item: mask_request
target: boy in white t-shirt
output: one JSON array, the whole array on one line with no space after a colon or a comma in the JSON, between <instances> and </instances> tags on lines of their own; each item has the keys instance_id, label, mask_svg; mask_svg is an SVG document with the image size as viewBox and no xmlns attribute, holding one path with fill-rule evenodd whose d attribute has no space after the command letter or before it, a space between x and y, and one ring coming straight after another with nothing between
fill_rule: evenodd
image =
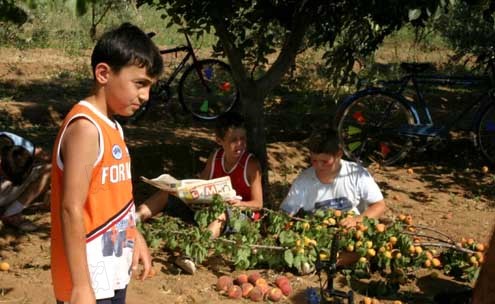
<instances>
[{"instance_id":1,"label":"boy in white t-shirt","mask_svg":"<svg viewBox=\"0 0 495 304\"><path fill-rule=\"evenodd\" d=\"M353 210L357 216L344 219L341 224L348 227L353 227L365 216L371 218L378 218L383 214L386 208L382 193L373 178L367 170L359 164L341 159L343 152L336 131L330 130L311 138L309 147L312 167L304 170L294 181L287 196L281 205L280 209L292 215L302 210L310 213L316 210L330 208L345 211Z\"/></svg>"}]
</instances>

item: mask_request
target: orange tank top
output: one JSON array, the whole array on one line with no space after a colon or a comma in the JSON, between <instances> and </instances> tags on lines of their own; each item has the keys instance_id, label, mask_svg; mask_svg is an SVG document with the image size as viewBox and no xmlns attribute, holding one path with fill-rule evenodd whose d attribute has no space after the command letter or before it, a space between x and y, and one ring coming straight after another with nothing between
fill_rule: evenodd
<instances>
[{"instance_id":1,"label":"orange tank top","mask_svg":"<svg viewBox=\"0 0 495 304\"><path fill-rule=\"evenodd\" d=\"M95 125L99 134L99 151L97 159L92 169L89 173L91 178L83 213L86 236L86 250L91 281L97 299L113 297L115 290L125 288L130 278L130 269L136 233L135 212L132 190L130 155L126 146L120 125L102 114L93 106L87 102L81 101L72 108L65 118L55 141L52 160L51 201L51 267L53 284L56 298L61 301L69 301L72 287L72 283L64 247L61 219L62 182L64 171L60 144L68 125L76 119L87 119Z\"/></svg>"}]
</instances>

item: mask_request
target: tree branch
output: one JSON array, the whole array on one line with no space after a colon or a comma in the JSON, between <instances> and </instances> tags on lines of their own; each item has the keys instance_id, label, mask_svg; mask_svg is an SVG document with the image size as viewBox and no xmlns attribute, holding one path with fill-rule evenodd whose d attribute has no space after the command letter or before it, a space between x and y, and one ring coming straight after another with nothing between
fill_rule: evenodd
<instances>
[{"instance_id":1,"label":"tree branch","mask_svg":"<svg viewBox=\"0 0 495 304\"><path fill-rule=\"evenodd\" d=\"M293 15L295 15L292 28L286 36L284 43L277 58L271 67L270 67L265 75L256 81L262 91L271 91L274 87L286 73L295 59L302 42L308 26L307 17L300 9Z\"/></svg>"},{"instance_id":2,"label":"tree branch","mask_svg":"<svg viewBox=\"0 0 495 304\"><path fill-rule=\"evenodd\" d=\"M466 248L456 246L456 245L440 242L419 242L421 243L417 243L422 246L441 247L449 248L457 250L463 252L471 254L475 254L473 253L477 252Z\"/></svg>"},{"instance_id":3,"label":"tree branch","mask_svg":"<svg viewBox=\"0 0 495 304\"><path fill-rule=\"evenodd\" d=\"M245 68L242 62L242 58L241 53L238 49L233 42L234 38L228 30L226 24L224 20L213 20L213 25L217 34L219 38L232 70L234 79L236 83L241 86L244 84L250 83L251 81Z\"/></svg>"}]
</instances>

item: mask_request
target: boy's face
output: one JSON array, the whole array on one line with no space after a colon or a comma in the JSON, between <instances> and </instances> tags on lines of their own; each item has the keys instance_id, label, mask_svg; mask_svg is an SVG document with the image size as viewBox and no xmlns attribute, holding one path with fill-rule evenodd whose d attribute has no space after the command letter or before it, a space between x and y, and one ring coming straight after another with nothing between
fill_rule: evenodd
<instances>
[{"instance_id":1,"label":"boy's face","mask_svg":"<svg viewBox=\"0 0 495 304\"><path fill-rule=\"evenodd\" d=\"M217 143L223 147L226 157L231 159L240 157L246 149L246 130L242 128L230 128L226 133L223 139L218 137L217 138Z\"/></svg>"},{"instance_id":2,"label":"boy's face","mask_svg":"<svg viewBox=\"0 0 495 304\"><path fill-rule=\"evenodd\" d=\"M317 175L320 179L324 179L328 177L333 177L340 169L340 160L342 156L342 151L340 151L336 154L316 153L311 153L310 157L312 166L314 168Z\"/></svg>"},{"instance_id":3,"label":"boy's face","mask_svg":"<svg viewBox=\"0 0 495 304\"><path fill-rule=\"evenodd\" d=\"M132 65L123 68L117 73L109 69L105 86L106 98L109 109L109 114L112 115L130 116L139 109L141 105L149 99L149 94L151 86L155 80L147 75L146 68Z\"/></svg>"}]
</instances>

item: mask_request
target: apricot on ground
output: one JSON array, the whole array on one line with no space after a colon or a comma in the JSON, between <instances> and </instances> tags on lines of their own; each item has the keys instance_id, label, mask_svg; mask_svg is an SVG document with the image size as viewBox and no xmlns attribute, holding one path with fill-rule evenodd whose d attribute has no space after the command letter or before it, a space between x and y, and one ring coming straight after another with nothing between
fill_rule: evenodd
<instances>
[{"instance_id":1,"label":"apricot on ground","mask_svg":"<svg viewBox=\"0 0 495 304\"><path fill-rule=\"evenodd\" d=\"M254 287L251 283L243 283L241 286L242 292L242 296L246 298L247 296L248 298L249 294Z\"/></svg>"},{"instance_id":2,"label":"apricot on ground","mask_svg":"<svg viewBox=\"0 0 495 304\"><path fill-rule=\"evenodd\" d=\"M236 284L240 286L243 286L241 285L248 282L248 275L243 273L243 274L238 275L235 281Z\"/></svg>"},{"instance_id":3,"label":"apricot on ground","mask_svg":"<svg viewBox=\"0 0 495 304\"><path fill-rule=\"evenodd\" d=\"M279 302L283 295L282 292L279 288L275 287L271 289L270 290L268 293L268 299L274 302Z\"/></svg>"},{"instance_id":4,"label":"apricot on ground","mask_svg":"<svg viewBox=\"0 0 495 304\"><path fill-rule=\"evenodd\" d=\"M257 286L264 285L268 285L267 281L263 278L258 278L255 282L255 284L253 285Z\"/></svg>"},{"instance_id":5,"label":"apricot on ground","mask_svg":"<svg viewBox=\"0 0 495 304\"><path fill-rule=\"evenodd\" d=\"M228 297L234 299L238 299L242 297L242 290L240 286L236 285L231 285L228 290L227 293Z\"/></svg>"},{"instance_id":6,"label":"apricot on ground","mask_svg":"<svg viewBox=\"0 0 495 304\"><path fill-rule=\"evenodd\" d=\"M289 280L286 276L282 275L281 275L277 277L275 281L276 286L280 286L282 282L289 282Z\"/></svg>"},{"instance_id":7,"label":"apricot on ground","mask_svg":"<svg viewBox=\"0 0 495 304\"><path fill-rule=\"evenodd\" d=\"M249 298L253 301L255 302L259 302L263 300L263 294L262 290L259 286L255 286L251 291L249 294Z\"/></svg>"},{"instance_id":8,"label":"apricot on ground","mask_svg":"<svg viewBox=\"0 0 495 304\"><path fill-rule=\"evenodd\" d=\"M233 279L229 276L225 275L218 277L216 288L217 286L217 291L224 292L226 292L233 284Z\"/></svg>"},{"instance_id":9,"label":"apricot on ground","mask_svg":"<svg viewBox=\"0 0 495 304\"><path fill-rule=\"evenodd\" d=\"M1 262L0 265L0 270L3 271L8 271L10 269L10 265L6 262Z\"/></svg>"},{"instance_id":10,"label":"apricot on ground","mask_svg":"<svg viewBox=\"0 0 495 304\"><path fill-rule=\"evenodd\" d=\"M285 296L289 296L292 292L292 287L290 283L290 282L286 281L288 282L282 282L280 286L278 286L282 292Z\"/></svg>"},{"instance_id":11,"label":"apricot on ground","mask_svg":"<svg viewBox=\"0 0 495 304\"><path fill-rule=\"evenodd\" d=\"M261 276L260 273L256 272L249 274L248 277L248 282L254 285L255 285L257 280L262 277Z\"/></svg>"}]
</instances>

